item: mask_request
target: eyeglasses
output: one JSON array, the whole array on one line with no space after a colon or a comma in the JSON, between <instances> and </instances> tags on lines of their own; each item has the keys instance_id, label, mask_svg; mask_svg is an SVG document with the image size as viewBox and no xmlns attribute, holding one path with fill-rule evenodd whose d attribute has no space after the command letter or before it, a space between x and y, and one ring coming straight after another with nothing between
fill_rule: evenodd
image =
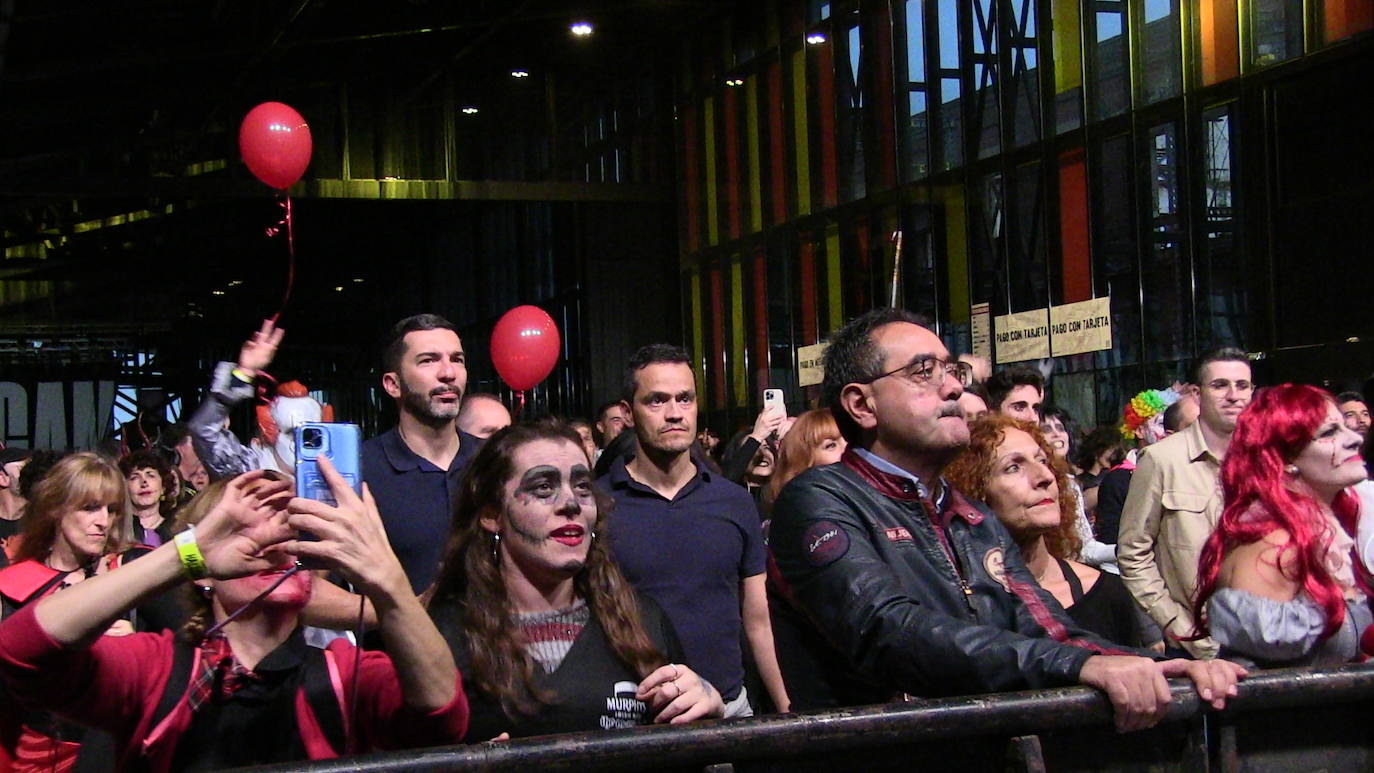
<instances>
[{"instance_id":1,"label":"eyeglasses","mask_svg":"<svg viewBox=\"0 0 1374 773\"><path fill-rule=\"evenodd\" d=\"M885 377L901 374L904 379L914 385L921 386L940 385L944 380L936 382L936 375L941 373L943 378L953 377L961 386L968 386L972 380L972 366L966 362L956 361L951 362L929 357L855 383L870 384Z\"/></svg>"}]
</instances>

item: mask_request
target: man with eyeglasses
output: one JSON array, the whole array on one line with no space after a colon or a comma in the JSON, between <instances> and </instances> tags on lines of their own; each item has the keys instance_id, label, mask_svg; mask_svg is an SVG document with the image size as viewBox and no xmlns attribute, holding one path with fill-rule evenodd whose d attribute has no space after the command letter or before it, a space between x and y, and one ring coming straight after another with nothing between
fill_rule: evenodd
<instances>
[{"instance_id":1,"label":"man with eyeglasses","mask_svg":"<svg viewBox=\"0 0 1374 773\"><path fill-rule=\"evenodd\" d=\"M1210 637L1193 640L1195 616L1191 601L1196 589L1200 551L1218 522L1224 504L1218 474L1239 415L1250 403L1254 388L1248 356L1239 349L1227 347L1208 353L1197 367L1200 415L1194 424L1152 445L1139 454L1120 519L1118 562L1122 578L1138 603L1164 631L1166 651L1181 650L1196 658L1215 658L1220 646Z\"/></svg>"},{"instance_id":2,"label":"man with eyeglasses","mask_svg":"<svg viewBox=\"0 0 1374 773\"><path fill-rule=\"evenodd\" d=\"M794 709L882 702L907 694L928 697L1082 684L1103 688L1114 705L1119 730L1140 729L1160 721L1170 701L1166 676L1191 676L1204 700L1220 708L1245 671L1228 662L1166 661L1123 650L1079 629L1051 596L1037 585L1005 527L984 505L970 501L941 478L941 470L969 444L969 431L957 401L970 375L919 317L900 309L877 309L847 324L832 337L825 356L822 395L850 446L838 464L809 469L784 488L773 510L770 544L779 572L777 586L786 600L773 611L796 632L801 655L782 666Z\"/></svg>"}]
</instances>

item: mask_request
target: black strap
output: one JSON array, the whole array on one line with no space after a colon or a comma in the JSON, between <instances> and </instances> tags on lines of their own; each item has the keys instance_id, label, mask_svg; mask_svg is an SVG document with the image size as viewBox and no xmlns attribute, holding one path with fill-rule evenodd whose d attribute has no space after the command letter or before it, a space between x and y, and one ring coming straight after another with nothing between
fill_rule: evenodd
<instances>
[{"instance_id":1,"label":"black strap","mask_svg":"<svg viewBox=\"0 0 1374 773\"><path fill-rule=\"evenodd\" d=\"M1076 604L1081 600L1084 594L1081 582L1076 573L1065 559L1060 558L1056 558L1066 581L1069 586L1072 600Z\"/></svg>"},{"instance_id":2,"label":"black strap","mask_svg":"<svg viewBox=\"0 0 1374 773\"><path fill-rule=\"evenodd\" d=\"M190 687L190 681L196 660L201 656L199 648L183 641L177 641L174 645L172 667L162 694L152 717L149 729L155 729L175 708L186 695Z\"/></svg>"},{"instance_id":3,"label":"black strap","mask_svg":"<svg viewBox=\"0 0 1374 773\"><path fill-rule=\"evenodd\" d=\"M347 740L343 713L343 708L340 704L340 697L335 691L329 672L326 651L315 647L310 647L303 667L304 671L302 683L309 704L325 738L339 755L344 755L354 751L345 747Z\"/></svg>"}]
</instances>

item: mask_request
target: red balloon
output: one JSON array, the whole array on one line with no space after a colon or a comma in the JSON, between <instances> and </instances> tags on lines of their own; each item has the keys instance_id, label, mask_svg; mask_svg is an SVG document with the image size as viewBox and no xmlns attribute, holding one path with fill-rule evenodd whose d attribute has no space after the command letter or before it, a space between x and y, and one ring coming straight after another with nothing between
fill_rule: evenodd
<instances>
[{"instance_id":1,"label":"red balloon","mask_svg":"<svg viewBox=\"0 0 1374 773\"><path fill-rule=\"evenodd\" d=\"M288 105L278 102L265 102L252 109L245 117L240 127L239 144L242 157L251 172L261 181L276 189L287 189L301 178L311 159L313 145L309 127L299 113Z\"/></svg>"},{"instance_id":2,"label":"red balloon","mask_svg":"<svg viewBox=\"0 0 1374 773\"><path fill-rule=\"evenodd\" d=\"M493 329L490 348L492 362L500 376L514 391L528 391L546 378L557 362L561 346L560 335L554 321L544 310L532 305L523 305L511 309L500 318Z\"/></svg>"}]
</instances>

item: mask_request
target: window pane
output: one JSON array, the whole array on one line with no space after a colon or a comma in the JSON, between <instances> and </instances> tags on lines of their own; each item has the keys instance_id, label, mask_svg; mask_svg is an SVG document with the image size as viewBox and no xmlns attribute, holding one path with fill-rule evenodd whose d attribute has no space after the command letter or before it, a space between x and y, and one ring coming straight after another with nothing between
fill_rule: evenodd
<instances>
[{"instance_id":1,"label":"window pane","mask_svg":"<svg viewBox=\"0 0 1374 773\"><path fill-rule=\"evenodd\" d=\"M1150 218L1151 248L1150 263L1142 273L1144 304L1151 312L1145 316L1145 352L1147 361L1169 360L1189 356L1191 347L1188 334L1192 308L1190 275L1187 264L1181 195L1181 155L1175 123L1169 123L1152 128L1149 134L1150 172Z\"/></svg>"},{"instance_id":2,"label":"window pane","mask_svg":"<svg viewBox=\"0 0 1374 773\"><path fill-rule=\"evenodd\" d=\"M1096 0L1094 53L1094 90L1091 95L1093 119L1098 120L1117 115L1125 111L1130 104L1129 54L1125 32L1126 6L1124 0Z\"/></svg>"},{"instance_id":3,"label":"window pane","mask_svg":"<svg viewBox=\"0 0 1374 773\"><path fill-rule=\"evenodd\" d=\"M922 4L921 0L907 0L905 8L907 52L907 77L909 81L923 83L925 79L924 40L924 29L921 8Z\"/></svg>"},{"instance_id":4,"label":"window pane","mask_svg":"<svg viewBox=\"0 0 1374 773\"><path fill-rule=\"evenodd\" d=\"M857 23L848 28L845 40L847 68L836 74L840 91L838 98L839 127L838 146L840 169L841 200L849 201L862 197L866 194L864 149L862 139L864 120L864 102L862 84L863 59L864 55L859 27Z\"/></svg>"},{"instance_id":5,"label":"window pane","mask_svg":"<svg viewBox=\"0 0 1374 773\"><path fill-rule=\"evenodd\" d=\"M1302 0L1252 0L1252 14L1253 64L1262 67L1301 55L1303 30Z\"/></svg>"},{"instance_id":6,"label":"window pane","mask_svg":"<svg viewBox=\"0 0 1374 773\"><path fill-rule=\"evenodd\" d=\"M1048 303L1048 274L1045 259L1042 220L1042 185L1039 162L1018 166L1013 175L1013 199L1014 213L1008 243L1009 286L1012 312L1025 311L1045 307Z\"/></svg>"},{"instance_id":7,"label":"window pane","mask_svg":"<svg viewBox=\"0 0 1374 773\"><path fill-rule=\"evenodd\" d=\"M943 78L940 83L941 91L941 105L939 134L941 142L943 169L950 169L963 165L962 126L960 91L960 81L956 78Z\"/></svg>"},{"instance_id":8,"label":"window pane","mask_svg":"<svg viewBox=\"0 0 1374 773\"><path fill-rule=\"evenodd\" d=\"M973 19L973 44L975 101L974 99L974 125L978 127L978 158L987 158L1000 152L1000 132L997 55L999 50L994 12L994 0L974 0L972 5Z\"/></svg>"},{"instance_id":9,"label":"window pane","mask_svg":"<svg viewBox=\"0 0 1374 773\"><path fill-rule=\"evenodd\" d=\"M1144 42L1145 50L1143 86L1145 101L1151 103L1178 95L1181 88L1181 73L1179 15L1178 0L1145 0L1145 27Z\"/></svg>"},{"instance_id":10,"label":"window pane","mask_svg":"<svg viewBox=\"0 0 1374 773\"><path fill-rule=\"evenodd\" d=\"M1136 250L1137 242L1133 221L1132 168L1129 134L1106 139L1097 149L1094 167L1098 170L1094 177L1092 242L1093 248L1093 272L1097 297L1110 294L1113 331L1113 349L1096 353L1097 367L1103 368L1140 361L1140 313Z\"/></svg>"},{"instance_id":11,"label":"window pane","mask_svg":"<svg viewBox=\"0 0 1374 773\"><path fill-rule=\"evenodd\" d=\"M1199 0L1197 9L1201 51L1201 80L1204 85L1210 85L1235 77L1239 74L1238 43L1237 0Z\"/></svg>"},{"instance_id":12,"label":"window pane","mask_svg":"<svg viewBox=\"0 0 1374 773\"><path fill-rule=\"evenodd\" d=\"M1007 313L1007 298L999 289L1006 286L999 246L1005 237L1006 221L1003 191L1003 178L999 172L985 176L970 189L969 207L970 223L970 269L971 303L990 301L994 315Z\"/></svg>"},{"instance_id":13,"label":"window pane","mask_svg":"<svg viewBox=\"0 0 1374 773\"><path fill-rule=\"evenodd\" d=\"M911 91L908 96L908 119L904 133L904 138L906 149L906 168L904 172L904 179L909 181L925 177L929 172L929 115L927 107L927 95L922 91Z\"/></svg>"},{"instance_id":14,"label":"window pane","mask_svg":"<svg viewBox=\"0 0 1374 773\"><path fill-rule=\"evenodd\" d=\"M1055 71L1055 133L1062 133L1079 127L1081 123L1083 74L1079 0L1052 0L1052 32L1053 60Z\"/></svg>"},{"instance_id":15,"label":"window pane","mask_svg":"<svg viewBox=\"0 0 1374 773\"><path fill-rule=\"evenodd\" d=\"M1343 39L1359 32L1366 31L1374 27L1374 4L1367 0L1323 0L1319 5L1323 43L1329 43Z\"/></svg>"},{"instance_id":16,"label":"window pane","mask_svg":"<svg viewBox=\"0 0 1374 773\"><path fill-rule=\"evenodd\" d=\"M1205 350L1224 345L1244 346L1248 339L1246 323L1250 316L1246 291L1244 257L1238 226L1237 198L1233 196L1235 182L1234 175L1233 105L1225 105L1203 113L1204 149L1204 191L1205 243L1195 269L1198 299L1198 350Z\"/></svg>"},{"instance_id":17,"label":"window pane","mask_svg":"<svg viewBox=\"0 0 1374 773\"><path fill-rule=\"evenodd\" d=\"M1037 23L1034 0L1012 0L1013 25L1010 31L1012 76L1008 82L1009 99L1012 105L1014 143L1018 147L1040 140L1040 119L1038 52L1036 47Z\"/></svg>"},{"instance_id":18,"label":"window pane","mask_svg":"<svg viewBox=\"0 0 1374 773\"><path fill-rule=\"evenodd\" d=\"M938 13L939 47L939 60L941 69L957 69L959 65L958 47L957 6L956 0L939 0Z\"/></svg>"}]
</instances>

